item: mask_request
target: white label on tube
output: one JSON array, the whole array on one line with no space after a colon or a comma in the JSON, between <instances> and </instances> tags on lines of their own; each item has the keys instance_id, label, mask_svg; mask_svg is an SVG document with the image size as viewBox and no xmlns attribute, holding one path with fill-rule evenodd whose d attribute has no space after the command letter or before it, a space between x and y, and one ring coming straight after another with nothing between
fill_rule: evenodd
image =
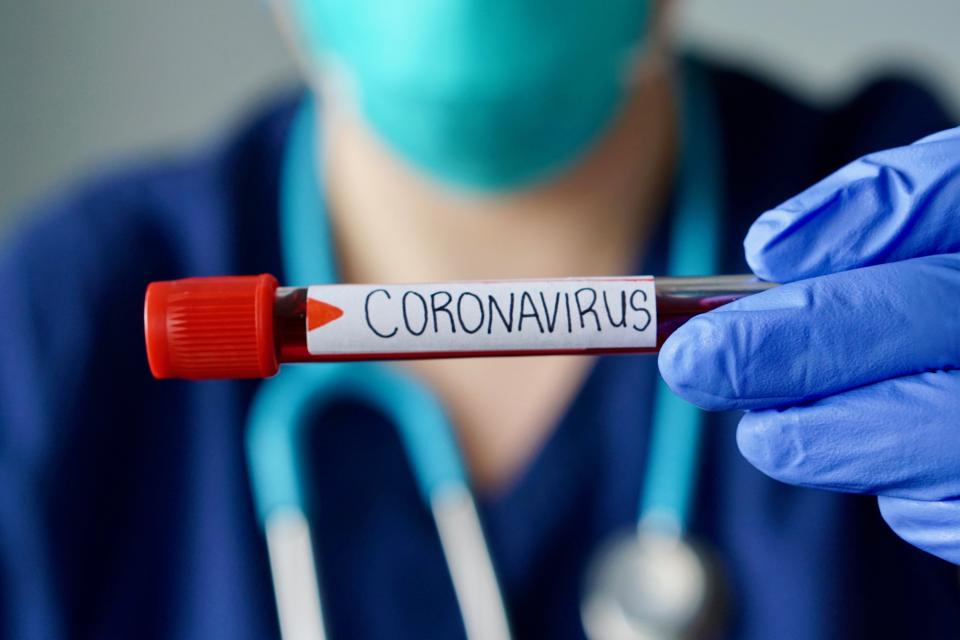
<instances>
[{"instance_id":1,"label":"white label on tube","mask_svg":"<svg viewBox=\"0 0 960 640\"><path fill-rule=\"evenodd\" d=\"M391 285L317 285L308 288L307 323L307 347L310 354L429 354L500 352L574 352L590 350L638 349L656 346L656 303L653 277L602 278Z\"/></svg>"}]
</instances>

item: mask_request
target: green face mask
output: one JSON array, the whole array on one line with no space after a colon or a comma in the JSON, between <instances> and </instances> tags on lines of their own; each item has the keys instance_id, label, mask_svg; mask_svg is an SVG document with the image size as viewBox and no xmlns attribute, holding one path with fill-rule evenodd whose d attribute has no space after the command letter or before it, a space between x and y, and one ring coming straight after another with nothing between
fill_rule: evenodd
<instances>
[{"instance_id":1,"label":"green face mask","mask_svg":"<svg viewBox=\"0 0 960 640\"><path fill-rule=\"evenodd\" d=\"M649 0L293 0L297 19L321 73L345 74L363 117L389 147L412 164L442 181L474 189L501 190L520 187L549 175L574 161L609 123L626 94L630 71L648 24Z\"/></svg>"}]
</instances>

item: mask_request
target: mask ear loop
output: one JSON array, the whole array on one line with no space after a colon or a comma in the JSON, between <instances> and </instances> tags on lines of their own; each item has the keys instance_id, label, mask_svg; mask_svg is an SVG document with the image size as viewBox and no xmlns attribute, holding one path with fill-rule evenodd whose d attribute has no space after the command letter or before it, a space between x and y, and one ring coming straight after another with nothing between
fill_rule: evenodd
<instances>
[{"instance_id":1,"label":"mask ear loop","mask_svg":"<svg viewBox=\"0 0 960 640\"><path fill-rule=\"evenodd\" d=\"M326 110L342 108L341 104L352 104L358 102L359 96L356 84L344 64L323 45L323 40L316 34L309 38L300 25L305 21L296 18L295 14L298 10L294 3L303 0L261 0L261 5L270 5L278 23L280 31L294 60L305 82L313 94L321 98Z\"/></svg>"}]
</instances>

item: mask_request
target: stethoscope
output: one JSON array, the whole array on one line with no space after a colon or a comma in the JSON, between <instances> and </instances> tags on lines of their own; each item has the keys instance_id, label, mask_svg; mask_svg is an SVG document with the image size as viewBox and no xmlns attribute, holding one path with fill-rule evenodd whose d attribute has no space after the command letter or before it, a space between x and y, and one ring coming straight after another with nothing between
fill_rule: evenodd
<instances>
[{"instance_id":1,"label":"stethoscope","mask_svg":"<svg viewBox=\"0 0 960 640\"><path fill-rule=\"evenodd\" d=\"M588 569L580 613L588 636L594 640L683 640L714 636L722 623L725 593L719 569L704 546L690 542L687 533L696 485L704 413L672 393L662 379L658 378L654 401L646 471L640 497L636 527L620 533L602 546ZM719 256L721 185L718 127L710 93L705 86L704 70L689 60L682 69L681 165L670 237L667 272L672 275L711 275L718 272Z\"/></svg>"},{"instance_id":2,"label":"stethoscope","mask_svg":"<svg viewBox=\"0 0 960 640\"><path fill-rule=\"evenodd\" d=\"M282 638L289 640L325 639L323 608L306 507L303 432L311 417L335 400L354 399L376 407L395 425L424 502L432 512L468 639L496 640L510 638L507 612L453 430L437 398L415 379L379 363L333 363L320 366L291 366L259 387L248 418L246 446L256 509L265 532ZM587 573L581 612L587 634L596 640L689 638L707 624L718 583L702 550L686 541L685 533L696 482L702 413L678 398L660 380L656 392L648 463L636 527L603 546ZM669 272L678 276L716 273L719 189L716 129L700 69L689 63L683 70L682 168L670 242ZM280 190L280 235L286 279L291 284L318 284L338 281L331 233L317 181L313 103L309 100L295 117L285 151Z\"/></svg>"}]
</instances>

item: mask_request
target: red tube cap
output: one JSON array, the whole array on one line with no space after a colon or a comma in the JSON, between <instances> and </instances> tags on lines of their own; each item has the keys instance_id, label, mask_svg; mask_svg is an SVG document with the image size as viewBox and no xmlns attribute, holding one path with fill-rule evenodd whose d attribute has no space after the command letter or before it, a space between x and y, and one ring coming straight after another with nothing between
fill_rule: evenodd
<instances>
[{"instance_id":1,"label":"red tube cap","mask_svg":"<svg viewBox=\"0 0 960 640\"><path fill-rule=\"evenodd\" d=\"M279 370L273 332L273 311L275 292L279 284L272 275L264 274L257 276L239 276L194 278L150 283L145 296L144 318L147 355L151 371L156 378L215 379L242 378L260 378L274 375Z\"/></svg>"}]
</instances>

